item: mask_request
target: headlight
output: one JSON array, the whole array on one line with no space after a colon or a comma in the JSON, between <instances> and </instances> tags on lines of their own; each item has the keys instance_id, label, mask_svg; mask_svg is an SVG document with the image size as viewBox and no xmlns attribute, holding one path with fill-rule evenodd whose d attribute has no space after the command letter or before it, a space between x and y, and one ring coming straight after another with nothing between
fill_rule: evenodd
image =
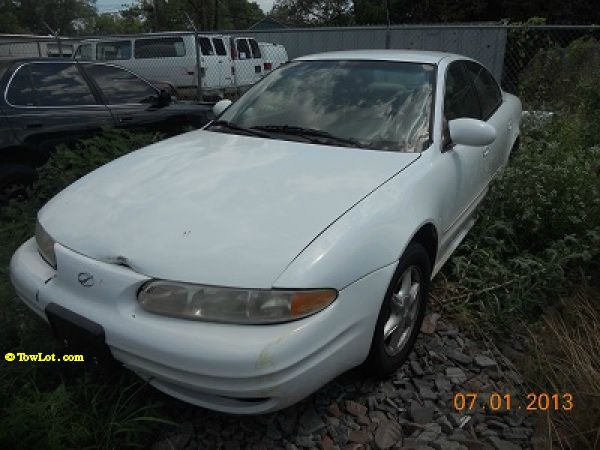
<instances>
[{"instance_id":1,"label":"headlight","mask_svg":"<svg viewBox=\"0 0 600 450\"><path fill-rule=\"evenodd\" d=\"M337 291L333 289L289 290L266 290L217 287L165 281L150 281L141 288L138 295L138 301L145 310L158 314L196 320L244 324L258 324L282 322L294 320L314 314L331 304L337 297Z\"/></svg>"},{"instance_id":2,"label":"headlight","mask_svg":"<svg viewBox=\"0 0 600 450\"><path fill-rule=\"evenodd\" d=\"M44 260L54 268L56 269L56 258L54 248L55 241L53 239L44 229L38 220L36 224L35 237L39 252Z\"/></svg>"}]
</instances>

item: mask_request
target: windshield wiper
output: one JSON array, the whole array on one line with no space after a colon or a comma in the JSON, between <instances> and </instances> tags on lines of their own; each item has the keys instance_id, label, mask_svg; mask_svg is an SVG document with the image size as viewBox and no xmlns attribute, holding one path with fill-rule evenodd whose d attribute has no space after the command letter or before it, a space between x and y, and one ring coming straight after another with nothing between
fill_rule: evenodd
<instances>
[{"instance_id":1,"label":"windshield wiper","mask_svg":"<svg viewBox=\"0 0 600 450\"><path fill-rule=\"evenodd\" d=\"M255 126L250 129L257 130L280 133L305 137L312 142L321 144L325 143L324 141L343 145L347 146L360 147L364 148L365 146L355 139L338 137L331 134L325 131L315 129L296 126L284 125L265 125L261 126Z\"/></svg>"},{"instance_id":2,"label":"windshield wiper","mask_svg":"<svg viewBox=\"0 0 600 450\"><path fill-rule=\"evenodd\" d=\"M258 130L253 128L247 128L228 121L222 120L217 120L210 123L209 128L216 126L222 127L234 131L236 131L256 136L261 137L269 138L273 137L269 134Z\"/></svg>"}]
</instances>

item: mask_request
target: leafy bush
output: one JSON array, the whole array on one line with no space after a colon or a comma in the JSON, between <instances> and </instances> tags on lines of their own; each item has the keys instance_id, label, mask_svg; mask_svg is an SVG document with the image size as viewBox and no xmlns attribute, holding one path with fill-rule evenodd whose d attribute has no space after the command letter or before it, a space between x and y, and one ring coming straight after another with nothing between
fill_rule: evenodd
<instances>
[{"instance_id":1,"label":"leafy bush","mask_svg":"<svg viewBox=\"0 0 600 450\"><path fill-rule=\"evenodd\" d=\"M90 366L72 365L3 363L0 373L0 444L3 448L81 448L88 445L97 448L112 448L141 444L143 437L159 419L155 419L156 405L148 399L153 397L134 375L124 374L112 385L104 380L100 381L96 370L89 371ZM113 130L100 136L82 141L73 148L61 147L40 171L40 178L33 188L31 199L21 203L14 203L0 210L0 338L4 352L59 354L61 350L52 337L47 326L35 318L17 298L9 281L8 268L11 255L19 245L33 234L37 210L50 198L66 186L99 166L140 147L157 141L161 136L156 134L136 134Z\"/></svg>"},{"instance_id":2,"label":"leafy bush","mask_svg":"<svg viewBox=\"0 0 600 450\"><path fill-rule=\"evenodd\" d=\"M590 72L580 50L593 48L600 56L600 46L594 41L575 41L567 51L577 63L572 67L568 82L571 87L564 100L553 105L559 109L553 116L541 117L532 114L523 123L520 149L513 155L502 177L493 184L480 215L479 221L444 269L445 283L438 283L437 296L442 299L445 308L472 318L477 315L497 324L508 323L523 313L534 319L544 306L551 303L583 279L589 279L598 274L600 257L600 139L597 132L600 85L600 71ZM539 78L533 78L528 82L543 85L546 71L540 71Z\"/></svg>"}]
</instances>

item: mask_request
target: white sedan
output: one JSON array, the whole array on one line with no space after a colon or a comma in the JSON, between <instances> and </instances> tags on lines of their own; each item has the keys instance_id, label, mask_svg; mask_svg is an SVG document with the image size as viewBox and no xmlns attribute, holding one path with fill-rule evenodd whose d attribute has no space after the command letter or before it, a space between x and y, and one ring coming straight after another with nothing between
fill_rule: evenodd
<instances>
[{"instance_id":1,"label":"white sedan","mask_svg":"<svg viewBox=\"0 0 600 450\"><path fill-rule=\"evenodd\" d=\"M68 187L40 210L35 237L22 244L11 260L11 278L17 293L32 310L50 323L56 336L72 345L110 355L162 391L189 403L232 413L261 413L280 409L302 399L348 369L364 363L378 375L389 375L403 363L416 339L424 315L429 283L465 236L494 176L505 166L519 134L521 102L501 89L485 67L466 57L443 53L392 50L337 52L302 57L272 72L234 104L224 100L214 106L219 118L204 128L141 149L103 166Z\"/></svg>"}]
</instances>

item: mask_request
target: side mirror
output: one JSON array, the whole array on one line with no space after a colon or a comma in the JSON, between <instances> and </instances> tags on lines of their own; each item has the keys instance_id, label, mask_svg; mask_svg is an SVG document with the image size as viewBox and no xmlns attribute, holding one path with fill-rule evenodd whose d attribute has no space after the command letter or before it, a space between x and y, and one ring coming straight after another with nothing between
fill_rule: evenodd
<instances>
[{"instance_id":1,"label":"side mirror","mask_svg":"<svg viewBox=\"0 0 600 450\"><path fill-rule=\"evenodd\" d=\"M215 117L219 117L232 103L232 101L227 99L223 99L218 102L213 106L212 110L215 116Z\"/></svg>"},{"instance_id":2,"label":"side mirror","mask_svg":"<svg viewBox=\"0 0 600 450\"><path fill-rule=\"evenodd\" d=\"M163 107L167 106L172 102L172 98L170 93L167 90L161 89L159 93L156 98L155 104L159 107Z\"/></svg>"},{"instance_id":3,"label":"side mirror","mask_svg":"<svg viewBox=\"0 0 600 450\"><path fill-rule=\"evenodd\" d=\"M448 128L451 142L455 144L469 146L475 146L479 147L488 145L494 142L496 138L496 131L494 127L483 121L470 118L461 118L457 119L451 120L448 123Z\"/></svg>"}]
</instances>

